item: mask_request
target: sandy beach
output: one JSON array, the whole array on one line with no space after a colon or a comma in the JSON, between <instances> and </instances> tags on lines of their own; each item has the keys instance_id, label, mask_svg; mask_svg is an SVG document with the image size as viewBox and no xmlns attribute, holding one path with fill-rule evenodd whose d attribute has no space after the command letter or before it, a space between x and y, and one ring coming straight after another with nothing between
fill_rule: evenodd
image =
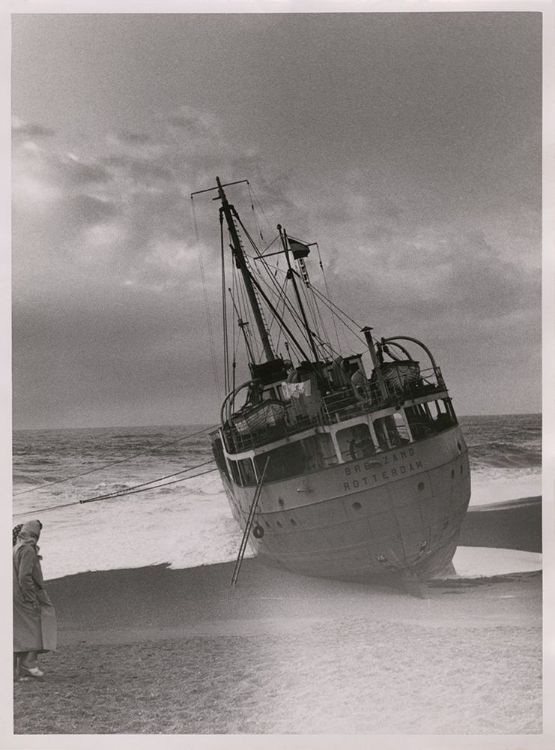
<instances>
[{"instance_id":1,"label":"sandy beach","mask_svg":"<svg viewBox=\"0 0 555 750\"><path fill-rule=\"evenodd\" d=\"M268 569L251 559L244 561L237 588L229 587L234 563L173 570L165 566L84 573L48 581L48 588L59 617L59 650L40 659L48 676L41 682L15 683L15 733L30 734L313 734L534 734L542 731L541 572L528 572L473 580L463 579L437 581L428 586L427 599L417 599L393 588L304 578ZM539 498L470 513L464 532L466 545L483 546L483 525L490 529L490 547L511 535L515 545L524 543L517 532L519 508L525 507L527 548L542 542L536 517L541 507Z\"/></svg>"}]
</instances>

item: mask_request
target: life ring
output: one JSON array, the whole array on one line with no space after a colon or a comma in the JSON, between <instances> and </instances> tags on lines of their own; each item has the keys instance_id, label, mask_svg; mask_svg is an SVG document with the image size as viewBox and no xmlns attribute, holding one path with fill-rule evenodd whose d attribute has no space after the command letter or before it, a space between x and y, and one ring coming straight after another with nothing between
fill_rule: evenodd
<instances>
[{"instance_id":1,"label":"life ring","mask_svg":"<svg viewBox=\"0 0 555 750\"><path fill-rule=\"evenodd\" d=\"M253 528L253 536L258 539L262 538L263 537L265 532L264 531L263 527L258 524Z\"/></svg>"}]
</instances>

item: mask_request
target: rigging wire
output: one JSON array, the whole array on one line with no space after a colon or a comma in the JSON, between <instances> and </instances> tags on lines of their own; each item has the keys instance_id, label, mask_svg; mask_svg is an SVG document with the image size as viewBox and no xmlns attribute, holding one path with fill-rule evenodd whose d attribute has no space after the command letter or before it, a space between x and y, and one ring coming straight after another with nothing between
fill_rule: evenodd
<instances>
[{"instance_id":1,"label":"rigging wire","mask_svg":"<svg viewBox=\"0 0 555 750\"><path fill-rule=\"evenodd\" d=\"M271 267L268 263L267 259L263 257L246 229L239 218L240 223L246 236L258 257L265 267L267 274L278 290L278 299L282 290L277 284L275 277L270 272ZM310 344L309 337L305 331L303 322L300 314L289 300L287 300L287 307L288 311L294 320L298 329L304 337L305 343ZM330 304L334 307L347 318L351 320L360 330L360 326L330 300L332 299L327 299L326 304L332 315L338 346L338 351L341 348L335 318L340 316L331 309ZM329 289L322 262L321 255L318 244L315 243L318 249L319 263L323 274L327 292L329 298ZM325 296L311 285L309 286L313 291L316 305L316 309L318 309L316 297L316 291L326 301ZM366 343L358 334L343 321L341 321L362 343ZM318 327L317 319L308 300L305 296L314 321L315 328ZM320 317L325 334L327 338L326 328L321 314ZM270 286L264 278L263 280L266 286L270 289ZM326 342L329 349L333 352L333 347ZM274 267L276 275L281 269ZM323 343L321 337L317 336L321 344ZM316 334L311 328L311 334Z\"/></svg>"},{"instance_id":2,"label":"rigging wire","mask_svg":"<svg viewBox=\"0 0 555 750\"><path fill-rule=\"evenodd\" d=\"M303 337L305 342L309 347L310 341L304 325L301 314L285 294L285 283L282 287L278 287L281 293L282 289L283 289L285 303L284 308L286 307L298 330ZM276 272L279 272L285 275L286 283L288 279L286 274L289 272L283 269L276 268ZM269 268L270 268L264 258L263 263ZM311 328L311 333L316 336L315 332ZM265 281L263 282L269 287L268 283ZM321 338L318 335L317 338Z\"/></svg>"},{"instance_id":3,"label":"rigging wire","mask_svg":"<svg viewBox=\"0 0 555 750\"><path fill-rule=\"evenodd\" d=\"M272 294L276 295L278 304L286 286L280 287L277 281L276 276L278 272L286 274L287 272L274 266L275 274L270 273L271 266L268 264L267 259L263 257L242 223L240 222L243 229L249 241L257 254L258 259L261 261L274 288L274 290L266 278L261 275L258 283L260 287L264 285ZM303 337L306 344L310 346L310 341L300 314L286 296L285 297L288 312L294 320L298 330ZM299 351L302 358L306 357L298 345L293 338L293 343ZM277 310L273 309L274 318L277 318ZM282 323L284 321L283 316L281 316Z\"/></svg>"},{"instance_id":4,"label":"rigging wire","mask_svg":"<svg viewBox=\"0 0 555 750\"><path fill-rule=\"evenodd\" d=\"M352 324L356 326L358 330L362 330L360 324L352 318L343 310L330 299L325 296L322 292L315 288L315 292L321 300L330 304L335 310L349 320Z\"/></svg>"},{"instance_id":5,"label":"rigging wire","mask_svg":"<svg viewBox=\"0 0 555 750\"><path fill-rule=\"evenodd\" d=\"M140 485L110 494L53 506L45 508L26 511L13 514L13 517L23 516L33 514L37 512L41 514L58 509L93 502L119 498L127 495L136 494L144 491L161 489L165 487L216 471L218 469L214 468L199 473L151 487ZM201 489L217 479L217 477L199 488ZM161 480L152 480L152 482L143 484L151 484L156 481ZM188 494L199 490L191 490ZM196 467L190 467L191 469Z\"/></svg>"},{"instance_id":6,"label":"rigging wire","mask_svg":"<svg viewBox=\"0 0 555 750\"><path fill-rule=\"evenodd\" d=\"M255 198L254 199L258 205L258 209L262 215L269 229L271 229L271 225L265 213L262 205L255 192L252 188L250 184L247 179L247 184L249 185L249 189L251 194L251 198ZM266 249L267 251L271 246L278 238L277 236L270 244Z\"/></svg>"},{"instance_id":7,"label":"rigging wire","mask_svg":"<svg viewBox=\"0 0 555 750\"><path fill-rule=\"evenodd\" d=\"M202 467L209 463L213 463L215 459L212 458L199 464L162 477L145 482L126 488L107 493L88 499L83 500L78 502L84 503L116 497L125 495L136 489L164 481L186 473L194 469ZM150 489L158 489L158 485L154 487ZM182 479L188 479L193 477L185 477ZM213 471L216 469L212 469L209 471ZM200 476L198 474L193 476Z\"/></svg>"},{"instance_id":8,"label":"rigging wire","mask_svg":"<svg viewBox=\"0 0 555 750\"><path fill-rule=\"evenodd\" d=\"M231 299L235 315L238 323L237 327L232 324L232 340L233 362L233 385L232 390L235 391L235 372L238 349L240 341L243 337L237 335L238 331L239 323L242 320L236 305L234 292L235 286L235 277L232 273L232 287L228 289Z\"/></svg>"},{"instance_id":9,"label":"rigging wire","mask_svg":"<svg viewBox=\"0 0 555 750\"><path fill-rule=\"evenodd\" d=\"M286 286L280 287L276 278L278 271L280 271L279 267L274 267L275 273L271 273L272 266L269 265L267 260L261 253L239 216L236 217L246 237L256 254L256 259L261 261L271 282L261 275L259 283L260 286L264 285L272 294L276 295L278 305ZM307 332L300 313L285 295L287 309L292 318L295 322L297 329L304 339L305 344L310 348L310 337ZM293 343L299 351L301 358L305 359L305 355L293 338ZM272 312L275 320L279 317L276 308ZM281 236L278 235L271 243L272 244ZM280 319L284 321L283 314Z\"/></svg>"},{"instance_id":10,"label":"rigging wire","mask_svg":"<svg viewBox=\"0 0 555 750\"><path fill-rule=\"evenodd\" d=\"M48 487L85 476L111 467L149 454L153 451L177 444L203 433L216 429L220 425L213 425L202 429L181 438L166 442L142 452L134 454L126 458L117 460L83 472L46 483L38 487L34 487L14 494L13 497L18 497L26 494L44 489Z\"/></svg>"},{"instance_id":11,"label":"rigging wire","mask_svg":"<svg viewBox=\"0 0 555 750\"><path fill-rule=\"evenodd\" d=\"M244 285L241 283L242 279L237 277L239 272L234 265L234 272L236 279L236 288L238 292L238 306L240 317L242 323L241 328L243 332L248 359L254 361L260 359L260 347L258 339L252 334L254 322L252 311L246 297L246 291Z\"/></svg>"},{"instance_id":12,"label":"rigging wire","mask_svg":"<svg viewBox=\"0 0 555 750\"><path fill-rule=\"evenodd\" d=\"M256 254L256 259L261 261L266 271L268 277L275 288L272 290L271 286L266 278L261 277L261 280L269 291L273 292L277 296L278 304L284 294L285 303L283 310L285 310L285 305L297 328L303 337L306 344L310 347L310 337L307 331L301 314L287 297L285 291L285 284L280 288L276 278L278 272L284 273L287 281L287 271L282 271L278 266L274 266L274 273L272 274L270 265L267 260L261 253L239 217L238 219L245 234ZM305 292L305 299L308 305L313 321L313 327L318 329L318 319L313 309L308 297ZM321 337L310 328L310 333L318 339L321 345L326 346L333 351L329 344L324 344ZM325 325L322 317L320 313L320 319L326 336ZM314 304L319 313L318 306L314 296ZM273 314L277 317L277 311ZM281 318L283 321L283 312Z\"/></svg>"},{"instance_id":13,"label":"rigging wire","mask_svg":"<svg viewBox=\"0 0 555 750\"><path fill-rule=\"evenodd\" d=\"M299 259L298 264L301 270L302 285L307 305L314 320L314 324L317 332L320 326L324 335L319 341L330 342L330 337L327 330L326 323L319 305L318 300L314 291L314 287L305 264L301 266L301 262ZM332 350L331 345L326 343L327 348Z\"/></svg>"},{"instance_id":14,"label":"rigging wire","mask_svg":"<svg viewBox=\"0 0 555 750\"><path fill-rule=\"evenodd\" d=\"M360 327L352 318L328 298L321 292L311 285L315 299L317 295L326 305L332 314L338 345L340 351L340 345L335 318L340 319L342 323L361 343L365 344L365 340L359 335ZM239 217L239 222L249 242L253 248L257 256L264 266L269 278L277 289L277 295L279 300L282 291L274 277L269 270L273 267L268 264L267 259L263 257ZM294 321L304 340L307 345L310 343L308 335L304 328L303 322L300 314L287 298L287 309ZM357 326L358 331L353 330L345 321L340 318L340 314ZM261 282L276 295L276 290L271 290L270 284L265 278L261 277ZM321 255L319 252L320 265L324 274L324 279L328 293L329 291L321 259ZM287 273L281 269L274 267L276 275L278 272ZM333 347L326 342L329 349L333 352ZM323 343L321 337L318 336L321 346Z\"/></svg>"},{"instance_id":15,"label":"rigging wire","mask_svg":"<svg viewBox=\"0 0 555 750\"><path fill-rule=\"evenodd\" d=\"M222 278L222 306L223 328L224 367L224 386L225 394L229 393L229 347L228 336L227 313L226 277L225 268L224 235L222 215L220 212L220 234L221 256Z\"/></svg>"},{"instance_id":16,"label":"rigging wire","mask_svg":"<svg viewBox=\"0 0 555 750\"><path fill-rule=\"evenodd\" d=\"M217 394L220 401L222 400L215 350L214 337L207 290L202 253L200 247L200 243L198 225L194 200L194 196L191 194L191 202L195 235L200 268L203 291L208 327L210 347L212 362L213 376Z\"/></svg>"},{"instance_id":17,"label":"rigging wire","mask_svg":"<svg viewBox=\"0 0 555 750\"><path fill-rule=\"evenodd\" d=\"M250 184L247 179L247 183L248 187L252 211L261 241L264 242L264 237L262 231L254 205L254 198L252 189Z\"/></svg>"},{"instance_id":18,"label":"rigging wire","mask_svg":"<svg viewBox=\"0 0 555 750\"><path fill-rule=\"evenodd\" d=\"M306 275L306 283L304 277L301 277L301 287L303 296L305 301L305 305L309 312L312 319L314 328L313 335L318 341L319 343L327 337L327 332L318 308L316 297L311 291L310 281ZM323 332L323 338L320 333L320 325Z\"/></svg>"},{"instance_id":19,"label":"rigging wire","mask_svg":"<svg viewBox=\"0 0 555 750\"><path fill-rule=\"evenodd\" d=\"M233 352L232 369L232 386L231 390L235 391L236 383L236 375L237 355L238 347L239 343L237 335L237 330L235 325L232 325L232 348ZM234 298L235 298L234 292L235 288L235 276L232 268L232 286L229 290L234 307L235 308Z\"/></svg>"},{"instance_id":20,"label":"rigging wire","mask_svg":"<svg viewBox=\"0 0 555 750\"><path fill-rule=\"evenodd\" d=\"M283 289L284 292L283 297L281 301L282 301L283 304L281 313L279 313L279 308L278 310L276 306L277 311L281 318L283 316L285 312L285 307L287 299L285 292L285 283ZM276 351L279 350L279 346L283 332L283 328L280 328L279 331L277 344ZM278 305L280 301L280 300L278 300Z\"/></svg>"},{"instance_id":21,"label":"rigging wire","mask_svg":"<svg viewBox=\"0 0 555 750\"><path fill-rule=\"evenodd\" d=\"M164 482L164 484L154 484L157 482L162 482L166 479L171 479L192 470L213 462L213 458L195 466L191 466L187 469L181 471L177 471L172 474L168 474L164 477L160 477L157 479L151 479L150 482L143 482L130 487L112 492L108 492L103 495L97 495L78 501L83 505L86 503L92 503L98 500L109 500L116 497L125 497L125 495L133 495L140 490L142 492L146 492L146 490L158 490L170 484L174 484L177 482L183 482L187 479L193 479L217 470L215 468L207 469L198 473L169 482Z\"/></svg>"},{"instance_id":22,"label":"rigging wire","mask_svg":"<svg viewBox=\"0 0 555 750\"><path fill-rule=\"evenodd\" d=\"M286 300L285 287L287 283L287 279L286 278L284 284L279 288L279 292L276 299L275 304L276 310L276 314L270 324L270 331L274 324L278 322L278 316L282 319L285 309L285 304ZM282 313L279 312L279 305L283 302Z\"/></svg>"},{"instance_id":23,"label":"rigging wire","mask_svg":"<svg viewBox=\"0 0 555 750\"><path fill-rule=\"evenodd\" d=\"M260 358L260 345L258 339L252 335L252 330L256 325L251 307L247 299L247 292L238 268L235 262L232 267L233 271L234 287L237 291L237 299L238 315L243 324L241 326L249 360L256 361Z\"/></svg>"},{"instance_id":24,"label":"rigging wire","mask_svg":"<svg viewBox=\"0 0 555 750\"><path fill-rule=\"evenodd\" d=\"M314 288L315 292L320 299L340 321L349 330L350 330L361 343L366 344L365 340L358 334L362 327L346 313L318 290ZM341 319L340 315L344 316L348 320L357 326L357 330L354 329L343 320Z\"/></svg>"},{"instance_id":25,"label":"rigging wire","mask_svg":"<svg viewBox=\"0 0 555 750\"><path fill-rule=\"evenodd\" d=\"M327 279L324 268L320 251L319 245L316 241L316 248L318 253L319 263L323 278L326 291L326 295L331 301L331 296L328 285ZM337 340L338 350L340 349L340 341L338 332L336 322L335 316L332 315L332 319Z\"/></svg>"}]
</instances>

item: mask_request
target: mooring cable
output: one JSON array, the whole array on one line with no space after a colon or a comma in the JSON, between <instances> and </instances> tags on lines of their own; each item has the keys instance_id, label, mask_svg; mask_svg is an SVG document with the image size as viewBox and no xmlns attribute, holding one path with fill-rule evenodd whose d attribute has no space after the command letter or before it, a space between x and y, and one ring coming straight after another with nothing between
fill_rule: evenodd
<instances>
[{"instance_id":1,"label":"mooring cable","mask_svg":"<svg viewBox=\"0 0 555 750\"><path fill-rule=\"evenodd\" d=\"M158 450L168 446L182 442L198 435L216 428L216 426L210 426L191 434L178 439L161 444L150 449L133 455L126 458L114 461L99 467L94 468L78 474L52 481L20 492L14 493L13 498L17 497L68 481L123 463L149 454L154 450Z\"/></svg>"},{"instance_id":2,"label":"mooring cable","mask_svg":"<svg viewBox=\"0 0 555 750\"><path fill-rule=\"evenodd\" d=\"M214 468L199 473L178 479L159 485L151 487L144 486L160 480L151 480L151 482L145 483L109 494L63 504L21 512L13 514L14 517L29 515L36 513L42 513L57 509L99 501L114 499L124 497L128 495L151 490L157 490L173 484L181 482L216 471L218 469ZM191 494L192 491L186 494Z\"/></svg>"}]
</instances>

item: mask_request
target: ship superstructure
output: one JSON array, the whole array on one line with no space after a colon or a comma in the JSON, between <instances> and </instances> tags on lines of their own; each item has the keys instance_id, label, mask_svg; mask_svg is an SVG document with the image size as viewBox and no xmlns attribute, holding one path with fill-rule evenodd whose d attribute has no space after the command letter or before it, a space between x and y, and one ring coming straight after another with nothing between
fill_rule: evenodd
<instances>
[{"instance_id":1,"label":"ship superstructure","mask_svg":"<svg viewBox=\"0 0 555 750\"><path fill-rule=\"evenodd\" d=\"M224 235L227 228L234 271L242 286L226 290L245 346L250 377L238 385L234 381L235 366L226 361L226 395L221 408L221 425L212 435L213 451L234 516L258 557L267 564L301 574L355 580L391 573L404 580L428 580L451 564L470 497L470 475L467 449L443 376L427 346L411 336L399 335L377 339L369 325L360 329L361 351L342 352L342 340L336 329L337 345L324 335L319 303L345 321L338 307L311 285L306 260L313 245L290 237L278 224L277 249L259 251L217 178L223 253L226 249ZM285 260L283 288L277 290L276 275L263 283L260 266L268 270L268 257ZM279 355L272 339L277 335L285 354ZM226 325L224 340L227 352L229 337Z\"/></svg>"}]
</instances>

